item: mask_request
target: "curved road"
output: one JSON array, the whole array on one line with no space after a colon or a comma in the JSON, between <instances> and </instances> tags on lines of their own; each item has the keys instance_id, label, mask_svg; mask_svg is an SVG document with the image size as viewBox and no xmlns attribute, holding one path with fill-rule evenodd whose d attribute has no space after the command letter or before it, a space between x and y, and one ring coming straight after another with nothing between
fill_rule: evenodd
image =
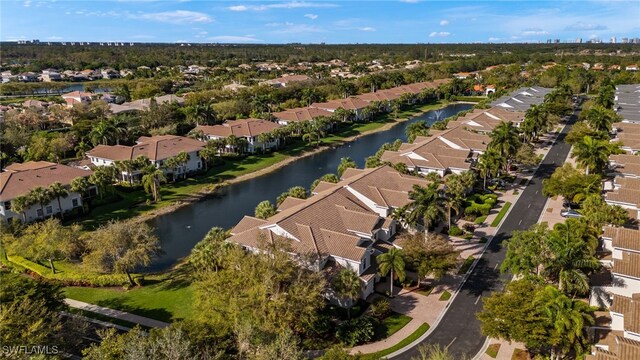
<instances>
[{"instance_id":1,"label":"curved road","mask_svg":"<svg viewBox=\"0 0 640 360\"><path fill-rule=\"evenodd\" d=\"M439 323L426 338L413 346L400 350L398 354L388 358L406 360L420 357L419 348L423 345L437 345L448 348L454 359L465 358L471 359L480 351L487 338L480 332L480 323L475 314L482 310L482 297L490 296L492 292L501 291L510 279L510 275L500 273L499 267L506 255L506 248L501 247L503 240L507 239L514 230L522 230L527 229L538 221L545 205L547 198L542 195L542 180L549 177L557 167L563 165L570 151L570 145L564 142L564 138L577 118L578 110L572 116L529 183L492 239L486 250L453 300L449 305Z\"/></svg>"}]
</instances>

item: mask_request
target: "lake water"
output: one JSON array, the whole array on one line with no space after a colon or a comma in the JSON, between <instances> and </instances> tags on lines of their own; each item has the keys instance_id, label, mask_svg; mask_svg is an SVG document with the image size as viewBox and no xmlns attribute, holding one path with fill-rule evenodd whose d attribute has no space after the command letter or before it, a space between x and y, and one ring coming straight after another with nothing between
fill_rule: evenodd
<instances>
[{"instance_id":1,"label":"lake water","mask_svg":"<svg viewBox=\"0 0 640 360\"><path fill-rule=\"evenodd\" d=\"M349 157L355 161L360 169L364 167L365 158L372 155L385 143L401 139L406 142L405 130L407 125L418 120L427 120L429 124L472 108L472 104L452 104L440 110L433 110L395 126L391 129L364 136L350 143L297 160L285 166L265 175L220 188L215 195L204 200L180 208L175 211L151 220L150 224L156 228L164 254L151 265L149 270L156 271L167 269L179 260L189 254L191 250L206 234L213 227L231 228L246 215L253 216L255 207L259 202L269 199L273 204L279 195L294 186L302 186L308 188L314 180L327 173L335 173L342 157Z\"/></svg>"}]
</instances>

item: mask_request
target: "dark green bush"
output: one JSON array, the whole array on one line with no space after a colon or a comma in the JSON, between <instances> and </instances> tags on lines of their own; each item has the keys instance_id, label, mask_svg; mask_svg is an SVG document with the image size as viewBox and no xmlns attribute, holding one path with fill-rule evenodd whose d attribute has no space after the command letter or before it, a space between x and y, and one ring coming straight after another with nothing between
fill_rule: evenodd
<instances>
[{"instance_id":1,"label":"dark green bush","mask_svg":"<svg viewBox=\"0 0 640 360\"><path fill-rule=\"evenodd\" d=\"M347 321L339 325L336 332L336 338L341 342L349 346L353 346L371 341L374 337L377 321L378 320L370 316L364 315L359 318Z\"/></svg>"},{"instance_id":2,"label":"dark green bush","mask_svg":"<svg viewBox=\"0 0 640 360\"><path fill-rule=\"evenodd\" d=\"M391 311L391 307L389 299L385 298L380 298L374 302L370 307L371 314L377 318L381 319L389 315Z\"/></svg>"},{"instance_id":3,"label":"dark green bush","mask_svg":"<svg viewBox=\"0 0 640 360\"><path fill-rule=\"evenodd\" d=\"M449 230L449 235L454 236L459 236L463 234L463 230L458 227L454 225L453 224Z\"/></svg>"}]
</instances>

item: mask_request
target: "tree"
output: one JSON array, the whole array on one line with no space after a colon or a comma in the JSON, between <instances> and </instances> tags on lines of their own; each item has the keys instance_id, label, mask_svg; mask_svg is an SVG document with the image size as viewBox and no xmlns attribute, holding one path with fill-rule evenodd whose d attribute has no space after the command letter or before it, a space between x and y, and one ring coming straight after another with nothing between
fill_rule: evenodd
<instances>
[{"instance_id":1,"label":"tree","mask_svg":"<svg viewBox=\"0 0 640 360\"><path fill-rule=\"evenodd\" d=\"M83 204L83 208L82 209L84 213L84 207L85 201L84 201L88 195L88 193L90 186L89 180L85 177L77 177L72 180L70 186L70 191L79 193L81 196Z\"/></svg>"},{"instance_id":2,"label":"tree","mask_svg":"<svg viewBox=\"0 0 640 360\"><path fill-rule=\"evenodd\" d=\"M321 181L332 183L338 183L340 180L337 175L336 175L332 173L328 173L313 181L310 187L310 191L313 191Z\"/></svg>"},{"instance_id":3,"label":"tree","mask_svg":"<svg viewBox=\"0 0 640 360\"><path fill-rule=\"evenodd\" d=\"M420 120L412 123L407 126L405 132L408 142L412 144L416 137L421 136L425 137L429 135L429 127L425 120Z\"/></svg>"},{"instance_id":4,"label":"tree","mask_svg":"<svg viewBox=\"0 0 640 360\"><path fill-rule=\"evenodd\" d=\"M597 131L610 132L612 128L612 124L621 118L611 109L606 108L602 106L596 105L586 110L583 115L586 121L589 125L592 130Z\"/></svg>"},{"instance_id":5,"label":"tree","mask_svg":"<svg viewBox=\"0 0 640 360\"><path fill-rule=\"evenodd\" d=\"M592 172L597 173L601 173L605 168L608 163L608 158L611 153L611 147L608 142L594 139L589 136L585 136L581 141L575 144L571 157L576 159L576 161L581 167L585 168L585 172L588 176Z\"/></svg>"},{"instance_id":6,"label":"tree","mask_svg":"<svg viewBox=\"0 0 640 360\"><path fill-rule=\"evenodd\" d=\"M338 166L337 171L338 177L341 177L348 167L349 168L357 168L357 164L352 159L348 157L343 157L345 158L341 158L340 164Z\"/></svg>"},{"instance_id":7,"label":"tree","mask_svg":"<svg viewBox=\"0 0 640 360\"><path fill-rule=\"evenodd\" d=\"M126 222L111 221L97 229L88 236L87 245L89 252L83 259L83 265L99 271L111 273L122 273L126 275L131 285L135 285L130 272L143 266L148 266L154 257L158 256L161 252L159 238L154 234L154 229L144 222L133 224Z\"/></svg>"},{"instance_id":8,"label":"tree","mask_svg":"<svg viewBox=\"0 0 640 360\"><path fill-rule=\"evenodd\" d=\"M39 204L43 217L46 215L44 210L44 206L50 202L53 198L49 190L45 188L41 187L37 187L28 192L27 196L33 204Z\"/></svg>"},{"instance_id":9,"label":"tree","mask_svg":"<svg viewBox=\"0 0 640 360\"><path fill-rule=\"evenodd\" d=\"M256 206L255 211L255 217L262 219L266 219L276 214L276 208L271 204L269 200L266 200L261 202Z\"/></svg>"},{"instance_id":10,"label":"tree","mask_svg":"<svg viewBox=\"0 0 640 360\"><path fill-rule=\"evenodd\" d=\"M425 187L414 185L412 190L409 193L409 198L411 201L406 207L407 211L405 214L404 219L409 225L415 228L419 224L424 225L425 237L426 242L428 238L429 227L438 221L444 213L444 200L439 193L437 184L432 183Z\"/></svg>"},{"instance_id":11,"label":"tree","mask_svg":"<svg viewBox=\"0 0 640 360\"><path fill-rule=\"evenodd\" d=\"M54 182L53 184L49 186L48 190L52 198L56 198L58 203L58 206L60 211L60 215L63 220L64 217L64 212L61 205L61 198L65 198L69 196L69 193L65 186L64 186L59 182Z\"/></svg>"},{"instance_id":12,"label":"tree","mask_svg":"<svg viewBox=\"0 0 640 360\"><path fill-rule=\"evenodd\" d=\"M540 275L542 268L542 264L547 261L549 254L546 247L546 243L549 236L549 231L547 223L534 224L530 229L522 231L514 231L512 235L506 242L507 251L505 259L501 266L501 272L509 272L514 275L520 276L533 275Z\"/></svg>"},{"instance_id":13,"label":"tree","mask_svg":"<svg viewBox=\"0 0 640 360\"><path fill-rule=\"evenodd\" d=\"M497 150L493 149L487 149L487 151L480 155L479 160L477 166L483 179L483 188L486 189L486 183L487 177L492 177L498 175L498 171L503 167L506 162L504 158L500 154Z\"/></svg>"},{"instance_id":14,"label":"tree","mask_svg":"<svg viewBox=\"0 0 640 360\"><path fill-rule=\"evenodd\" d=\"M419 281L421 281L429 275L433 275L434 279L439 279L449 271L455 268L457 264L458 253L448 241L441 236L434 236L429 242L425 242L423 237L418 234L403 234L401 238L403 250L408 268L417 272L419 276Z\"/></svg>"},{"instance_id":15,"label":"tree","mask_svg":"<svg viewBox=\"0 0 640 360\"><path fill-rule=\"evenodd\" d=\"M341 270L335 278L332 284L334 289L340 297L348 299L349 303L347 307L348 315L348 319L351 319L350 312L355 300L359 298L362 292L362 287L361 280L358 274L352 270L346 268Z\"/></svg>"},{"instance_id":16,"label":"tree","mask_svg":"<svg viewBox=\"0 0 640 360\"><path fill-rule=\"evenodd\" d=\"M608 205L597 192L587 196L581 205L581 213L588 225L594 228L599 229L606 225L619 226L623 226L629 219L627 211L619 205Z\"/></svg>"},{"instance_id":17,"label":"tree","mask_svg":"<svg viewBox=\"0 0 640 360\"><path fill-rule=\"evenodd\" d=\"M445 198L444 202L447 207L447 214L448 228L452 227L451 226L451 213L452 209L457 215L459 212L459 207L463 204L465 196L469 188L463 184L461 175L451 174L445 180Z\"/></svg>"},{"instance_id":18,"label":"tree","mask_svg":"<svg viewBox=\"0 0 640 360\"><path fill-rule=\"evenodd\" d=\"M189 256L189 262L196 273L203 274L212 271L217 271L223 265L223 261L227 251L232 245L225 240L230 235L224 229L217 227L213 227L207 234L202 241L198 242L192 250Z\"/></svg>"},{"instance_id":19,"label":"tree","mask_svg":"<svg viewBox=\"0 0 640 360\"><path fill-rule=\"evenodd\" d=\"M153 194L152 195L154 203L161 199L160 190L160 184L167 181L163 171L157 168L153 165L147 165L143 170L143 174L142 181L145 191L145 192Z\"/></svg>"},{"instance_id":20,"label":"tree","mask_svg":"<svg viewBox=\"0 0 640 360\"><path fill-rule=\"evenodd\" d=\"M11 200L11 206L13 211L22 215L23 219L23 222L27 223L26 222L26 212L33 204L32 199L27 195L22 195L24 196L19 196Z\"/></svg>"},{"instance_id":21,"label":"tree","mask_svg":"<svg viewBox=\"0 0 640 360\"><path fill-rule=\"evenodd\" d=\"M107 190L113 188L113 180L115 176L115 168L110 166L97 166L89 177L89 182L97 187L100 194L100 198L102 199Z\"/></svg>"},{"instance_id":22,"label":"tree","mask_svg":"<svg viewBox=\"0 0 640 360\"><path fill-rule=\"evenodd\" d=\"M570 164L565 164L564 166L556 169L549 179L543 180L543 194L546 196L554 196L561 195L567 200L576 203L582 202L585 198L591 194L600 194L602 186L601 177L597 174L591 174L587 175L576 169Z\"/></svg>"},{"instance_id":23,"label":"tree","mask_svg":"<svg viewBox=\"0 0 640 360\"><path fill-rule=\"evenodd\" d=\"M377 260L379 268L379 272L381 276L385 276L390 273L390 296L393 296L393 281L397 279L404 282L405 276L405 263L404 258L403 251L394 247L387 252L383 254L377 256L376 260Z\"/></svg>"},{"instance_id":24,"label":"tree","mask_svg":"<svg viewBox=\"0 0 640 360\"><path fill-rule=\"evenodd\" d=\"M518 131L511 122L502 122L497 126L496 126L490 135L491 141L488 146L488 148L494 149L505 159L506 171L508 171L517 151L521 144L518 135Z\"/></svg>"},{"instance_id":25,"label":"tree","mask_svg":"<svg viewBox=\"0 0 640 360\"><path fill-rule=\"evenodd\" d=\"M415 357L414 360L455 360L452 354L449 352L448 347L441 348L439 345L432 345L428 346L422 345L418 348L420 355L417 359Z\"/></svg>"},{"instance_id":26,"label":"tree","mask_svg":"<svg viewBox=\"0 0 640 360\"><path fill-rule=\"evenodd\" d=\"M537 155L534 150L533 146L527 143L521 145L514 158L515 162L521 165L528 166L534 166L539 163L539 159Z\"/></svg>"}]
</instances>

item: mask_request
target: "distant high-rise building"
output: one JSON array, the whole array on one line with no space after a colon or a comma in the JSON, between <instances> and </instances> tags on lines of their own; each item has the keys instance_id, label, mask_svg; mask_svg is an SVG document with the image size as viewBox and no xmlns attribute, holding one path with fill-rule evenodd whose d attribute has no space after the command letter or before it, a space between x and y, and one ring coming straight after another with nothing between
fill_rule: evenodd
<instances>
[{"instance_id":1,"label":"distant high-rise building","mask_svg":"<svg viewBox=\"0 0 640 360\"><path fill-rule=\"evenodd\" d=\"M629 43L629 39L625 37L623 37L622 39L621 37L621 42L624 44Z\"/></svg>"},{"instance_id":2,"label":"distant high-rise building","mask_svg":"<svg viewBox=\"0 0 640 360\"><path fill-rule=\"evenodd\" d=\"M614 44L618 41L616 41L616 37L614 37L616 36L612 37L611 36L610 43Z\"/></svg>"},{"instance_id":3,"label":"distant high-rise building","mask_svg":"<svg viewBox=\"0 0 640 360\"><path fill-rule=\"evenodd\" d=\"M558 44L559 42L560 44L560 39L554 39L554 43Z\"/></svg>"},{"instance_id":4,"label":"distant high-rise building","mask_svg":"<svg viewBox=\"0 0 640 360\"><path fill-rule=\"evenodd\" d=\"M575 43L582 43L582 38L576 38Z\"/></svg>"}]
</instances>

